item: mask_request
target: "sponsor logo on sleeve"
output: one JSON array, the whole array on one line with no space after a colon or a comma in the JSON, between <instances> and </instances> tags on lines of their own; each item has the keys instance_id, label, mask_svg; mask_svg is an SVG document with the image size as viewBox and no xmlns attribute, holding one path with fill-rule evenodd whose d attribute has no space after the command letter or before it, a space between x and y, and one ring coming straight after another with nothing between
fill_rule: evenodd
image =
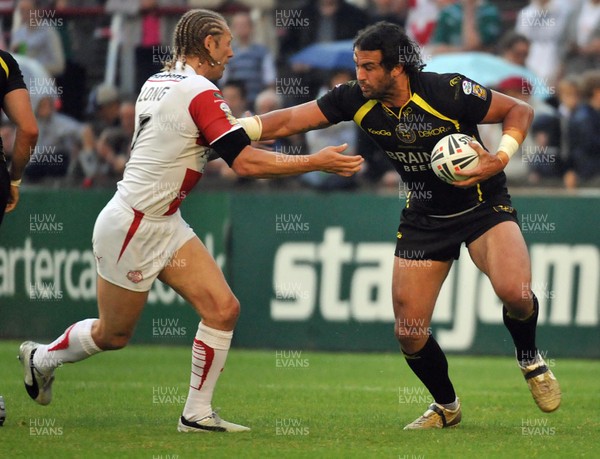
<instances>
[{"instance_id":1,"label":"sponsor logo on sleeve","mask_svg":"<svg viewBox=\"0 0 600 459\"><path fill-rule=\"evenodd\" d=\"M452 87L456 86L461 80L462 78L460 76L456 76L450 80L449 85Z\"/></svg>"},{"instance_id":2,"label":"sponsor logo on sleeve","mask_svg":"<svg viewBox=\"0 0 600 459\"><path fill-rule=\"evenodd\" d=\"M504 205L495 205L497 206L493 206L494 211L500 213L500 212L504 212L515 215L516 212L514 208L510 206Z\"/></svg>"},{"instance_id":3,"label":"sponsor logo on sleeve","mask_svg":"<svg viewBox=\"0 0 600 459\"><path fill-rule=\"evenodd\" d=\"M231 125L237 125L238 123L237 119L234 117L230 108L225 102L220 103L220 108L224 113L227 119Z\"/></svg>"},{"instance_id":4,"label":"sponsor logo on sleeve","mask_svg":"<svg viewBox=\"0 0 600 459\"><path fill-rule=\"evenodd\" d=\"M462 83L462 87L464 94L469 95L472 93L472 84L470 81L466 80L465 79Z\"/></svg>"},{"instance_id":5,"label":"sponsor logo on sleeve","mask_svg":"<svg viewBox=\"0 0 600 459\"><path fill-rule=\"evenodd\" d=\"M485 88L478 84L474 84L472 88L472 94L477 97L485 101L487 98L487 91Z\"/></svg>"}]
</instances>

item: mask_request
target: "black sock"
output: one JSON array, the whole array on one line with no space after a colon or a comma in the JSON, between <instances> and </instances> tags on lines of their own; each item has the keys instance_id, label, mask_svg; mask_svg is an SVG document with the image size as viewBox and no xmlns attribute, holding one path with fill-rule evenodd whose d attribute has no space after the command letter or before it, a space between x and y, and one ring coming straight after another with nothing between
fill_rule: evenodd
<instances>
[{"instance_id":1,"label":"black sock","mask_svg":"<svg viewBox=\"0 0 600 459\"><path fill-rule=\"evenodd\" d=\"M409 354L403 353L409 366L430 392L436 402L440 404L449 404L454 402L456 398L456 394L448 375L448 363L445 355L434 338L430 335L425 345L421 350L414 354Z\"/></svg>"},{"instance_id":2,"label":"black sock","mask_svg":"<svg viewBox=\"0 0 600 459\"><path fill-rule=\"evenodd\" d=\"M503 306L503 320L506 327L512 336L516 349L518 361L525 363L533 361L537 353L535 341L536 337L536 329L539 307L537 298L534 294L533 301L534 313L525 320L521 320L510 317L505 306Z\"/></svg>"}]
</instances>

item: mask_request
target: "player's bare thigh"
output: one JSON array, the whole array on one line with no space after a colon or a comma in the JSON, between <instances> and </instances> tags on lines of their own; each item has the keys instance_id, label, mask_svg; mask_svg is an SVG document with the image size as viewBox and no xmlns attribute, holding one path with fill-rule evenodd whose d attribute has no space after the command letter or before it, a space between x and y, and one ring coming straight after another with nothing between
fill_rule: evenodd
<instances>
[{"instance_id":1,"label":"player's bare thigh","mask_svg":"<svg viewBox=\"0 0 600 459\"><path fill-rule=\"evenodd\" d=\"M531 278L531 269L530 260L526 244L517 223L510 221L505 221L491 228L468 246L469 253L476 266L488 276L496 293L506 306L514 317L526 317L531 313L532 303L530 294Z\"/></svg>"},{"instance_id":2,"label":"player's bare thigh","mask_svg":"<svg viewBox=\"0 0 600 459\"><path fill-rule=\"evenodd\" d=\"M392 286L392 292L395 320L395 332L404 352L413 353L418 351L423 347L429 336L428 331L435 304L442 285L447 276L453 261L415 260L411 260L395 257L394 264Z\"/></svg>"},{"instance_id":3,"label":"player's bare thigh","mask_svg":"<svg viewBox=\"0 0 600 459\"><path fill-rule=\"evenodd\" d=\"M233 330L239 314L239 303L226 281L222 272L204 245L196 235L178 249L171 260L159 275L159 279L170 286L192 305L201 317L204 324L212 328L223 330Z\"/></svg>"},{"instance_id":4,"label":"player's bare thigh","mask_svg":"<svg viewBox=\"0 0 600 459\"><path fill-rule=\"evenodd\" d=\"M148 297L148 292L138 292L129 290L111 283L97 275L97 294L99 318L92 327L92 336L95 342L100 348L105 350L122 348L126 345L133 333L137 322Z\"/></svg>"}]
</instances>

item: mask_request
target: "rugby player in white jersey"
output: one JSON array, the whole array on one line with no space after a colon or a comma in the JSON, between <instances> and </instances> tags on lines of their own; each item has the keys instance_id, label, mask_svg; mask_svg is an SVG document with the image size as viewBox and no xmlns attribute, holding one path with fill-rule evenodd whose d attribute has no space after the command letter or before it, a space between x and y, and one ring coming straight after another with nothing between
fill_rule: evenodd
<instances>
[{"instance_id":1,"label":"rugby player in white jersey","mask_svg":"<svg viewBox=\"0 0 600 459\"><path fill-rule=\"evenodd\" d=\"M142 88L136 103L136 126L130 159L114 196L99 215L94 228L93 247L97 263L97 293L99 318L90 318L73 324L55 341L47 345L26 341L20 347L19 357L24 366L25 386L30 397L43 406L51 402L55 368L63 363L79 361L102 351L123 348L128 342L147 299L153 281L157 278L170 286L192 305L201 318L193 345L189 394L177 428L183 432L225 431L230 432L248 431L247 427L222 420L212 409L212 395L227 356L240 306L217 265L203 244L181 217L179 205L201 177L210 153L216 151L238 175L253 177L271 177L297 174L317 170L349 176L359 171L363 158L343 155L344 146L328 147L299 161L281 161L277 154L251 147L249 137L232 115L217 87L211 82L220 78L228 61L232 58L231 35L223 16L207 10L191 10L181 17L174 32L172 61L163 72L150 77Z\"/></svg>"}]
</instances>

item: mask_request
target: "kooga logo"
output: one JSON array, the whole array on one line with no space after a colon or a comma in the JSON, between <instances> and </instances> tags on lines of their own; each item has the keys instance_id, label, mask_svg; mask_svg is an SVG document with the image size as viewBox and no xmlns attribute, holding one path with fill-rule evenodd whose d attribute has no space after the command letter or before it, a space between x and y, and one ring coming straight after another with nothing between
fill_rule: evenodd
<instances>
[{"instance_id":1,"label":"kooga logo","mask_svg":"<svg viewBox=\"0 0 600 459\"><path fill-rule=\"evenodd\" d=\"M374 135L385 136L390 136L392 135L391 132L383 129L379 130L375 130L371 128L368 128L368 132Z\"/></svg>"}]
</instances>

